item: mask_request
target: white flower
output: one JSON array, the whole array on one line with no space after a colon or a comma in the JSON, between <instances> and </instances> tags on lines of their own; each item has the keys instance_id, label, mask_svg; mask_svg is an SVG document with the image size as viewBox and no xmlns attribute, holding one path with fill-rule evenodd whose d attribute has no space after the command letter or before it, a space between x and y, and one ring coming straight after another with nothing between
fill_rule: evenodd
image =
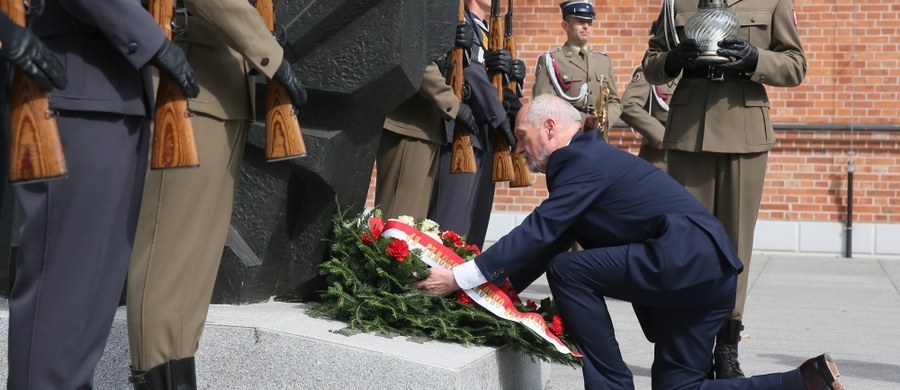
<instances>
[{"instance_id":1,"label":"white flower","mask_svg":"<svg viewBox=\"0 0 900 390\"><path fill-rule=\"evenodd\" d=\"M413 217L407 215L403 215L398 217L397 220L401 222L411 226L415 226L415 221Z\"/></svg>"},{"instance_id":2,"label":"white flower","mask_svg":"<svg viewBox=\"0 0 900 390\"><path fill-rule=\"evenodd\" d=\"M420 224L420 230L427 233L434 233L440 235L440 231L438 223L432 220L428 219L424 219Z\"/></svg>"}]
</instances>

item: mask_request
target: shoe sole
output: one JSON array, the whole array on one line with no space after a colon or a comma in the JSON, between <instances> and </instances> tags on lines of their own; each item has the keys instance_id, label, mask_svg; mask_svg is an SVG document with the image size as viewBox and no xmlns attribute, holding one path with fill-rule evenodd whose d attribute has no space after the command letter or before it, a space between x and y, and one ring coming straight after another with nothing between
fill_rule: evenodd
<instances>
[{"instance_id":1,"label":"shoe sole","mask_svg":"<svg viewBox=\"0 0 900 390\"><path fill-rule=\"evenodd\" d=\"M841 383L836 379L841 376L839 372L835 363L828 354L824 354L825 367L819 366L820 371L825 378L829 386L833 390L845 390Z\"/></svg>"}]
</instances>

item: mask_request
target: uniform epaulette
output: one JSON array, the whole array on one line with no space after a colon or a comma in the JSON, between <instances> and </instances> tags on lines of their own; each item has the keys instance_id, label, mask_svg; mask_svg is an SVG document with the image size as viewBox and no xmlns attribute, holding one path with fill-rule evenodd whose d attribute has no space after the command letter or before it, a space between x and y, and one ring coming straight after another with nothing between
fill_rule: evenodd
<instances>
[{"instance_id":1,"label":"uniform epaulette","mask_svg":"<svg viewBox=\"0 0 900 390\"><path fill-rule=\"evenodd\" d=\"M598 54L604 56L609 56L604 52L597 51L593 50L590 50L590 53L593 54Z\"/></svg>"},{"instance_id":2,"label":"uniform epaulette","mask_svg":"<svg viewBox=\"0 0 900 390\"><path fill-rule=\"evenodd\" d=\"M634 77L635 74L642 72L642 65L639 65L635 67L632 73L632 77Z\"/></svg>"}]
</instances>

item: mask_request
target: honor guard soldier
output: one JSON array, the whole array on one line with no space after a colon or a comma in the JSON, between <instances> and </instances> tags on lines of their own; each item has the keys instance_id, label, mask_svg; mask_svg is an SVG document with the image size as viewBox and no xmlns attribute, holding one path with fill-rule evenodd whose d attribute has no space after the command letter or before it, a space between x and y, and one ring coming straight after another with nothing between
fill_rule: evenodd
<instances>
[{"instance_id":1,"label":"honor guard soldier","mask_svg":"<svg viewBox=\"0 0 900 390\"><path fill-rule=\"evenodd\" d=\"M621 119L643 138L638 156L666 172L666 153L663 143L663 138L669 110L669 102L680 78L675 79L660 85L653 85L647 82L642 66L638 66L632 73L631 82L627 85L622 97L622 110ZM650 34L654 36L657 26L654 21Z\"/></svg>"},{"instance_id":2,"label":"honor guard soldier","mask_svg":"<svg viewBox=\"0 0 900 390\"><path fill-rule=\"evenodd\" d=\"M739 32L718 42L717 54L728 61L717 65L701 65L696 61L702 52L696 41L687 39L685 32L686 21L698 10L698 0L667 0L656 22L661 27L650 40L643 61L645 75L651 84L664 84L681 75L681 80L670 101L671 110L664 139L667 152L668 173L687 188L722 222L745 268L738 281L735 307L715 340L714 369L717 379L744 376L738 362L737 346L740 336L754 232L762 195L768 152L776 142L769 111L770 103L765 86L792 87L801 84L807 69L807 63L801 43L791 0L730 1L727 7L740 24Z\"/></svg>"},{"instance_id":3,"label":"honor guard soldier","mask_svg":"<svg viewBox=\"0 0 900 390\"><path fill-rule=\"evenodd\" d=\"M615 78L610 58L604 53L591 50L588 46L595 14L593 6L589 1L568 1L560 4L563 20L560 24L567 35L567 42L561 47L542 54L537 61L532 97L544 94L555 94L573 105L581 114L585 129L598 129L596 112L602 110L597 101L604 86L609 88L609 99L607 109L608 124L612 124L619 118L622 108L615 86ZM604 138L608 138L608 134L604 134Z\"/></svg>"}]
</instances>

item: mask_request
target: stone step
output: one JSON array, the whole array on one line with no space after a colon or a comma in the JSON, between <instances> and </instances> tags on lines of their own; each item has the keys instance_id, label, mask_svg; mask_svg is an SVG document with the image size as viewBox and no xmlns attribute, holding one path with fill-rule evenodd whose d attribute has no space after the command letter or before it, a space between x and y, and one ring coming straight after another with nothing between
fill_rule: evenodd
<instances>
[{"instance_id":1,"label":"stone step","mask_svg":"<svg viewBox=\"0 0 900 390\"><path fill-rule=\"evenodd\" d=\"M472 389L542 389L542 368L549 369L547 365L510 348L477 347L433 341L414 340L403 336L390 337L363 333L344 335L345 323L308 317L299 303L269 302L242 306L212 305L196 359L199 388L207 389ZM126 389L130 361L124 308L119 308L106 349L95 374L95 389ZM0 305L0 334L6 341L8 328L8 308L4 299ZM0 363L6 368L6 342L0 344ZM5 383L6 373L4 368L0 374L0 383Z\"/></svg>"}]
</instances>

